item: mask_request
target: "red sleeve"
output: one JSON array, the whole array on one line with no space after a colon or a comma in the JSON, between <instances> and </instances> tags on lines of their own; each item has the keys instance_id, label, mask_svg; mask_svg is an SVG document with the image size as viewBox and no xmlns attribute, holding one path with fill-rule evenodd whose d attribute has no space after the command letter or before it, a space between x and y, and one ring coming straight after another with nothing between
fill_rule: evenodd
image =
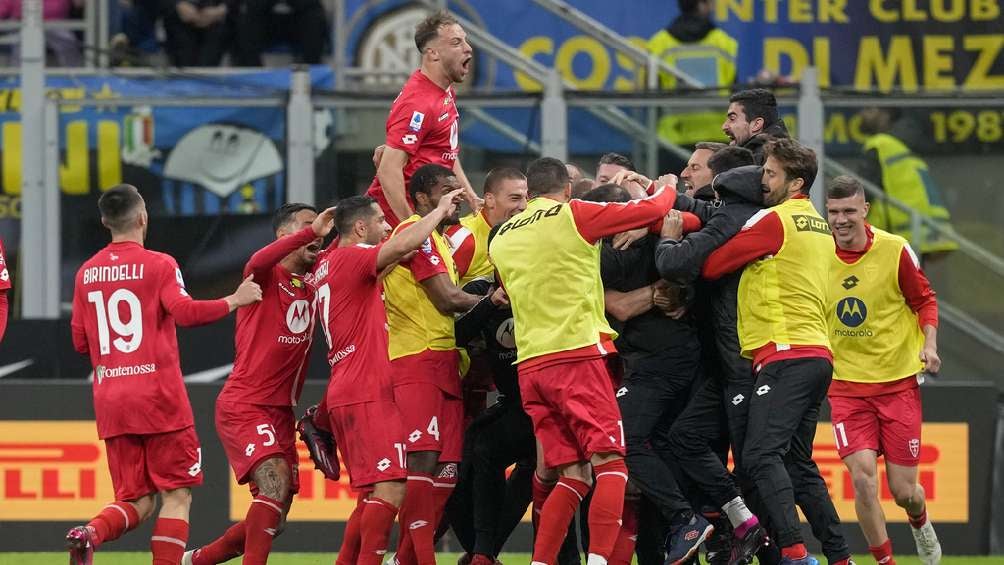
<instances>
[{"instance_id":1,"label":"red sleeve","mask_svg":"<svg viewBox=\"0 0 1004 565\"><path fill-rule=\"evenodd\" d=\"M253 273L256 282L262 284L270 278L273 267L288 255L298 248L308 244L317 238L312 228L308 226L297 233L279 238L255 253L245 266L243 273L245 277Z\"/></svg>"},{"instance_id":2,"label":"red sleeve","mask_svg":"<svg viewBox=\"0 0 1004 565\"><path fill-rule=\"evenodd\" d=\"M938 308L936 294L919 265L919 261L910 247L905 245L901 254L898 273L899 286L909 307L918 317L919 324L922 329L926 326L938 327Z\"/></svg>"},{"instance_id":3,"label":"red sleeve","mask_svg":"<svg viewBox=\"0 0 1004 565\"><path fill-rule=\"evenodd\" d=\"M86 328L84 320L84 312L85 304L82 295L79 291L80 285L79 275L76 280L71 313L71 332L74 349L81 354L86 354L89 352L86 334Z\"/></svg>"},{"instance_id":4,"label":"red sleeve","mask_svg":"<svg viewBox=\"0 0 1004 565\"><path fill-rule=\"evenodd\" d=\"M226 316L229 312L229 307L226 301L222 299L214 300L195 300L190 297L185 288L183 278L179 269L173 259L169 259L161 268L160 285L160 298L162 306L173 316L177 324L181 326L195 326L210 323Z\"/></svg>"},{"instance_id":5,"label":"red sleeve","mask_svg":"<svg viewBox=\"0 0 1004 565\"><path fill-rule=\"evenodd\" d=\"M415 155L436 120L436 116L431 115L430 109L418 92L413 93L402 92L400 99L393 104L386 125L386 132L385 145L406 152L411 156Z\"/></svg>"},{"instance_id":6,"label":"red sleeve","mask_svg":"<svg viewBox=\"0 0 1004 565\"><path fill-rule=\"evenodd\" d=\"M774 211L762 210L751 218L735 236L710 254L702 269L702 275L705 279L714 280L733 272L762 257L775 254L780 250L784 239L783 226L779 217Z\"/></svg>"},{"instance_id":7,"label":"red sleeve","mask_svg":"<svg viewBox=\"0 0 1004 565\"><path fill-rule=\"evenodd\" d=\"M464 277L467 273L473 260L476 245L474 235L470 230L458 224L448 229L447 233L454 247L452 254L453 259L460 277ZM463 237L462 241L457 242L457 237Z\"/></svg>"},{"instance_id":8,"label":"red sleeve","mask_svg":"<svg viewBox=\"0 0 1004 565\"><path fill-rule=\"evenodd\" d=\"M427 238L418 251L408 261L400 263L410 270L418 283L440 274L448 274L444 261L430 238Z\"/></svg>"},{"instance_id":9,"label":"red sleeve","mask_svg":"<svg viewBox=\"0 0 1004 565\"><path fill-rule=\"evenodd\" d=\"M700 231L703 226L703 224L698 216L690 212L682 212L683 224L683 233L687 234ZM649 227L649 231L654 234L660 234L665 220L665 216L659 219L656 223Z\"/></svg>"},{"instance_id":10,"label":"red sleeve","mask_svg":"<svg viewBox=\"0 0 1004 565\"><path fill-rule=\"evenodd\" d=\"M580 235L588 242L594 243L608 236L633 229L654 224L670 210L675 202L676 192L672 187L664 187L648 198L622 203L613 202L607 203L590 202L574 199L568 203Z\"/></svg>"},{"instance_id":11,"label":"red sleeve","mask_svg":"<svg viewBox=\"0 0 1004 565\"><path fill-rule=\"evenodd\" d=\"M0 240L0 290L5 290L11 288L10 274L6 262L6 253L1 240Z\"/></svg>"}]
</instances>

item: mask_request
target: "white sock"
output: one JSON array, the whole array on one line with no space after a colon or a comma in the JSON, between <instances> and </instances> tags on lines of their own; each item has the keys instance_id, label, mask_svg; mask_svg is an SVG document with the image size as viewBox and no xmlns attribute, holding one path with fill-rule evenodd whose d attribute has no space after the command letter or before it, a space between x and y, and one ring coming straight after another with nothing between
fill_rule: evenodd
<instances>
[{"instance_id":1,"label":"white sock","mask_svg":"<svg viewBox=\"0 0 1004 565\"><path fill-rule=\"evenodd\" d=\"M725 504L722 508L726 513L733 528L737 527L753 517L752 513L749 511L741 497L737 497Z\"/></svg>"},{"instance_id":2,"label":"white sock","mask_svg":"<svg viewBox=\"0 0 1004 565\"><path fill-rule=\"evenodd\" d=\"M607 565L607 559L604 558L596 554L590 553L589 552L587 560L587 565Z\"/></svg>"}]
</instances>

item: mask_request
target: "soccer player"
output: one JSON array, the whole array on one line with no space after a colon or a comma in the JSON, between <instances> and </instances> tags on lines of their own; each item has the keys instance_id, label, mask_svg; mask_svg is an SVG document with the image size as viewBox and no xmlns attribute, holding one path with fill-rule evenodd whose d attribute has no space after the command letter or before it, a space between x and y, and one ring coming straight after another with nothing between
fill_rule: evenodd
<instances>
[{"instance_id":1,"label":"soccer player","mask_svg":"<svg viewBox=\"0 0 1004 565\"><path fill-rule=\"evenodd\" d=\"M506 167L491 170L484 181L484 205L481 210L460 219L460 223L446 229L453 251L453 257L462 287L477 278L494 278L494 269L487 257L488 235L492 228L525 209L527 200L527 188L525 175L517 169Z\"/></svg>"},{"instance_id":2,"label":"soccer player","mask_svg":"<svg viewBox=\"0 0 1004 565\"><path fill-rule=\"evenodd\" d=\"M6 258L6 253L4 250L2 241L0 241L0 341L2 341L7 326L9 305L8 302L8 292L11 288L10 275L7 265Z\"/></svg>"},{"instance_id":3,"label":"soccer player","mask_svg":"<svg viewBox=\"0 0 1004 565\"><path fill-rule=\"evenodd\" d=\"M201 565L222 563L242 554L244 564L265 564L274 538L279 532L297 488L298 457L295 444L293 407L298 402L307 368L307 357L312 340L315 287L309 271L315 262L323 240L333 226L334 209L327 209L320 216L312 206L298 203L282 205L274 215L273 226L277 239L253 255L243 269L245 276L253 276L263 290L263 301L237 312L234 368L217 399L215 417L216 429L238 483L249 484L253 499L244 520L234 525L218 539L199 550L186 552L182 565Z\"/></svg>"},{"instance_id":4,"label":"soccer player","mask_svg":"<svg viewBox=\"0 0 1004 565\"><path fill-rule=\"evenodd\" d=\"M444 220L454 214L462 190L456 189L440 198L434 209L381 245L390 229L377 202L368 196L349 197L338 203L335 219L339 235L338 243L326 252L315 269L320 315L328 345L328 360L331 365L331 376L325 398L327 417L348 472L352 488L365 492L345 531L359 531L359 539L344 539L337 563L380 564L395 517L405 497L405 434L399 409L394 400L391 364L388 355L387 318L382 297L381 272L423 245Z\"/></svg>"},{"instance_id":5,"label":"soccer player","mask_svg":"<svg viewBox=\"0 0 1004 565\"><path fill-rule=\"evenodd\" d=\"M460 460L462 444L463 409L453 315L471 310L482 297L463 292L457 285L458 278L448 241L442 234L446 227L460 221L455 208L452 213L444 218L414 256L395 267L384 280L389 336L389 355L393 372L394 398L401 412L407 440L408 495L400 513L401 529L409 534L402 537L395 559L407 563L413 547L419 565L435 564L434 535L444 505L456 482L456 463ZM399 224L390 240L437 209L441 199L461 188L461 183L452 170L430 163L419 168L411 177L409 191L418 212Z\"/></svg>"},{"instance_id":6,"label":"soccer player","mask_svg":"<svg viewBox=\"0 0 1004 565\"><path fill-rule=\"evenodd\" d=\"M755 213L745 224L739 233L710 255L702 268L703 277L712 281L743 268L738 290L738 331L742 356L752 359L755 378L742 457L744 467L762 499L770 525L775 530L784 565L807 565L817 563L804 547L794 502L802 508L831 565L847 565L850 555L840 529L839 520L818 469L810 456L821 404L832 377L832 355L827 337L827 302L830 274L830 258L835 249L828 225L815 210L807 196L817 173L816 155L791 139L777 139L766 143L762 179L765 210Z\"/></svg>"},{"instance_id":7,"label":"soccer player","mask_svg":"<svg viewBox=\"0 0 1004 565\"><path fill-rule=\"evenodd\" d=\"M531 199L525 211L504 222L490 245L490 254L510 299L514 317L520 389L525 410L530 415L548 467L558 467L561 477L542 508L532 562L553 565L573 513L596 479L589 514L589 565L604 564L609 559L619 532L627 475L622 424L606 356L614 351L615 332L607 325L599 268L600 242L604 237L657 222L672 206L676 190L660 190L651 197L626 203L598 203L570 200L571 184L565 164L554 158L541 158L530 165L527 176ZM651 193L656 186L644 179Z\"/></svg>"},{"instance_id":8,"label":"soccer player","mask_svg":"<svg viewBox=\"0 0 1004 565\"><path fill-rule=\"evenodd\" d=\"M870 226L867 220L869 208L862 185L853 177L841 176L834 179L827 193L827 214L837 248L831 268L829 324L834 355L834 375L829 394L836 446L854 481L856 512L871 553L880 565L896 565L878 497L877 458L880 453L885 456L887 484L897 504L906 511L921 561L926 565L936 565L941 559L941 546L926 511L924 489L918 482L922 410L918 384L920 371L937 372L941 363L937 350L938 309L935 294L919 265L918 258L904 238Z\"/></svg>"},{"instance_id":9,"label":"soccer player","mask_svg":"<svg viewBox=\"0 0 1004 565\"><path fill-rule=\"evenodd\" d=\"M373 162L379 162L376 175L367 194L378 201L392 229L402 220L412 215L416 204L410 197L406 188L414 172L425 164L437 164L452 170L465 190L465 197L475 211L479 206L479 199L472 189L459 160L459 114L456 107L453 84L463 82L470 70L473 52L463 28L447 12L438 12L427 17L416 27L414 41L422 57L421 67L413 73L392 105L386 124L386 138L382 153L377 149Z\"/></svg>"},{"instance_id":10,"label":"soccer player","mask_svg":"<svg viewBox=\"0 0 1004 565\"><path fill-rule=\"evenodd\" d=\"M175 325L192 326L214 322L235 309L261 300L261 288L248 276L232 295L218 300L197 301L188 296L180 270L173 257L143 248L149 220L144 201L135 186L117 185L101 196L98 203L103 225L111 231L112 242L84 263L76 275L71 324L74 349L90 356L94 369L93 390L98 434L105 444L116 499L86 525L72 528L66 536L72 565L91 565L94 551L107 541L114 540L152 516L156 506L155 495L159 492L162 505L150 539L154 565L177 565L182 558L189 532L190 487L202 484L201 449L194 428L193 415L180 370Z\"/></svg>"}]
</instances>

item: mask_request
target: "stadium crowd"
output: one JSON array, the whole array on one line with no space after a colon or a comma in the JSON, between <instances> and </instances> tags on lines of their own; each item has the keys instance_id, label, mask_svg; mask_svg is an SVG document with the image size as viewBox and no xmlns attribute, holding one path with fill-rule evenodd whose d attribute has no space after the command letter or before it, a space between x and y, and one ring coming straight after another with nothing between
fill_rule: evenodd
<instances>
[{"instance_id":1,"label":"stadium crowd","mask_svg":"<svg viewBox=\"0 0 1004 565\"><path fill-rule=\"evenodd\" d=\"M579 563L578 536L590 565L612 563L692 563L703 544L709 563L811 565L796 507L804 514L830 565L851 564L842 526L811 454L822 402L829 397L838 451L852 473L860 525L878 564L895 563L877 493L877 455L885 456L890 491L909 517L921 561L938 564L941 552L917 479L921 418L919 376L938 371L936 298L906 240L868 225L865 193L856 179L841 176L828 184L825 219L808 200L817 176L817 155L788 136L770 91L757 89L733 93L721 125L731 144L698 142L684 171L648 180L623 155L604 155L591 182L578 167L545 156L524 170L493 169L478 197L461 166L454 85L468 77L473 50L457 20L440 12L419 23L414 38L423 60L391 107L371 189L321 211L305 204L286 204L274 216L275 240L250 257L236 292L218 300L192 300L174 259L142 247L149 220L140 190L124 184L103 194L98 209L113 241L83 265L76 276L72 324L74 344L95 366L94 397L99 434L106 444L116 500L67 535L72 564L90 564L95 550L152 517L161 498L151 544L154 565L221 563L243 554L243 563L265 563L298 489L295 429L323 474L337 481L343 464L360 499L347 524L337 563L382 563L396 518L401 526L393 564L434 564L436 538L450 525L466 551L462 563L492 564L529 505L535 531L534 564ZM216 429L239 484L248 484L253 498L245 518L204 547L186 551L192 487L202 482L199 444L179 367L174 325L208 324L237 309L235 366L216 403ZM326 394L297 422L294 416L316 323L324 337L331 374ZM465 200L474 212L461 219L458 209ZM497 392L495 404L484 406L487 389ZM571 526L579 507L585 524Z\"/></svg>"}]
</instances>

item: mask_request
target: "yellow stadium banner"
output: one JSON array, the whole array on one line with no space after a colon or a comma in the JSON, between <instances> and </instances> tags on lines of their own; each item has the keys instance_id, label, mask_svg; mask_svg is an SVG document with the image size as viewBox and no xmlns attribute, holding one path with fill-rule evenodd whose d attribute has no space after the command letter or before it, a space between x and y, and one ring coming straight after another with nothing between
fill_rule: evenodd
<instances>
[{"instance_id":1,"label":"yellow stadium banner","mask_svg":"<svg viewBox=\"0 0 1004 565\"><path fill-rule=\"evenodd\" d=\"M89 519L107 502L114 500L114 493L108 469L104 443L98 439L95 422L91 420L67 421L20 421L0 420L0 521L60 521Z\"/></svg>"}]
</instances>

